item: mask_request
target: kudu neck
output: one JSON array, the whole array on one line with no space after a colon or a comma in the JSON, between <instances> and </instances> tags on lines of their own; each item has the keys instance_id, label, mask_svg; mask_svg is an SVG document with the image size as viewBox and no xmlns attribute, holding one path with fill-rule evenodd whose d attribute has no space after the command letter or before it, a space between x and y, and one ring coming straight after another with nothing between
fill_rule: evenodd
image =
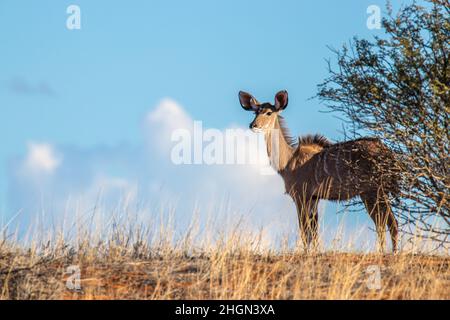
<instances>
[{"instance_id":1,"label":"kudu neck","mask_svg":"<svg viewBox=\"0 0 450 320\"><path fill-rule=\"evenodd\" d=\"M265 133L265 138L269 160L271 165L273 169L280 173L285 169L293 155L295 149L289 144L288 139L289 139L286 135L280 124L280 120L277 118L273 129Z\"/></svg>"}]
</instances>

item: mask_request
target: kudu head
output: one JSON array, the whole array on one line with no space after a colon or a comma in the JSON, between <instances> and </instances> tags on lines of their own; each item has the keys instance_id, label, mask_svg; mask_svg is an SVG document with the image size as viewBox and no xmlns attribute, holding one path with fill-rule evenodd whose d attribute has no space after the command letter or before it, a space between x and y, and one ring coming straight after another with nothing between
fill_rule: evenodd
<instances>
[{"instance_id":1,"label":"kudu head","mask_svg":"<svg viewBox=\"0 0 450 320\"><path fill-rule=\"evenodd\" d=\"M288 103L288 95L287 91L281 91L276 94L275 98L275 102L273 105L270 103L259 103L251 94L241 91L240 90L239 95L240 104L243 108L248 111L252 111L255 113L255 117L253 121L249 124L250 129L255 132L266 132L270 130L274 129L277 119L279 113L287 107Z\"/></svg>"}]
</instances>

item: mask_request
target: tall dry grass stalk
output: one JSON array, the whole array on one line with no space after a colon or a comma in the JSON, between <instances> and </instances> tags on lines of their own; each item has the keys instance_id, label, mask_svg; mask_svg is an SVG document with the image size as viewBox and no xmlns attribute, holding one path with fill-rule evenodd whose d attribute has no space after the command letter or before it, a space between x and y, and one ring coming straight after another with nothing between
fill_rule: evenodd
<instances>
[{"instance_id":1,"label":"tall dry grass stalk","mask_svg":"<svg viewBox=\"0 0 450 320\"><path fill-rule=\"evenodd\" d=\"M77 222L69 227L65 223L57 230L38 232L46 229L37 226L31 236L20 242L17 236L5 230L0 240L0 299L450 299L450 276L448 251L441 251L432 255L423 253L425 248L419 245L413 246L397 255L357 252L346 246L319 249L305 253L300 245L294 245L286 238L276 245L268 241L264 230L256 231L249 230L243 220L226 225L213 219L202 225L196 215L182 234L176 231L172 217L174 213L162 210L157 219L146 221L131 213L114 214L107 219L96 217L77 217ZM77 288L77 273L73 271L79 270L80 287Z\"/></svg>"}]
</instances>

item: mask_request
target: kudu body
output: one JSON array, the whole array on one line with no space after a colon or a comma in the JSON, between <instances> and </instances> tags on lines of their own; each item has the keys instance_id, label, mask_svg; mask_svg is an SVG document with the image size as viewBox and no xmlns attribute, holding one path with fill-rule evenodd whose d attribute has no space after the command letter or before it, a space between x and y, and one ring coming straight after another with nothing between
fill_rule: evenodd
<instances>
[{"instance_id":1,"label":"kudu body","mask_svg":"<svg viewBox=\"0 0 450 320\"><path fill-rule=\"evenodd\" d=\"M304 246L308 248L317 244L318 230L318 203L320 199L333 200L346 200L360 196L370 216L375 223L378 239L379 248L384 251L386 226L388 227L391 236L393 251L397 250L398 225L390 206L388 196L397 194L397 185L395 177L386 173L393 158L391 151L379 140L374 138L364 138L356 140L333 144L320 135L301 137L298 142L291 138L280 112L286 108L288 103L288 95L286 91L279 92L275 98L275 104L265 103L260 103L251 95L241 91L239 97L241 105L246 111L254 111L256 115L249 128L256 132L264 132L268 154L272 167L280 174L284 181L286 193L290 195L295 203L297 211L301 236Z\"/></svg>"}]
</instances>

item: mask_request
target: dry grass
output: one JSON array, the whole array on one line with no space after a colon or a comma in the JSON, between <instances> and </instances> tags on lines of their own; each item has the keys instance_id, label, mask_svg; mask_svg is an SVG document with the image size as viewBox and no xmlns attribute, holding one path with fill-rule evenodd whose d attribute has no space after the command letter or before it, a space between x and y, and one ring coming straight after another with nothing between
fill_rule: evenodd
<instances>
[{"instance_id":1,"label":"dry grass","mask_svg":"<svg viewBox=\"0 0 450 320\"><path fill-rule=\"evenodd\" d=\"M129 230L112 228L108 236L98 233L79 232L75 241L65 240L63 236L50 235L47 239L32 242L26 246L15 241L0 240L0 299L450 299L450 259L448 254L430 255L406 252L397 255L385 254L349 253L334 251L307 253L295 248L268 248L262 245L260 235L244 235L235 229L225 236L217 236L213 242L206 236L194 242L192 228L176 242L172 233L163 228L152 237L141 229L134 227ZM66 286L70 276L67 271L71 265L80 269L80 290L70 289ZM377 288L377 270L380 270L380 282ZM165 238L160 234L171 235Z\"/></svg>"}]
</instances>

